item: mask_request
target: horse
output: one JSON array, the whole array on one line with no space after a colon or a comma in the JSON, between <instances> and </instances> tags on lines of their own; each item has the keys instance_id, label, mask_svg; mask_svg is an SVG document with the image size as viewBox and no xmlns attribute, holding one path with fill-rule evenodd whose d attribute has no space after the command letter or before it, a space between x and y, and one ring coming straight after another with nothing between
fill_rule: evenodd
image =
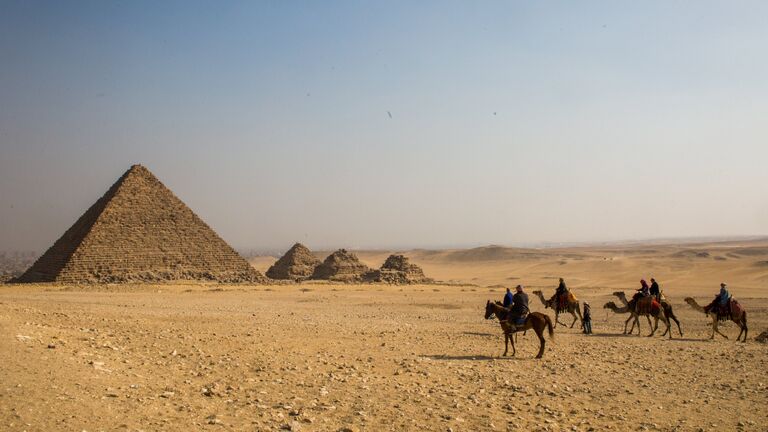
<instances>
[{"instance_id":1,"label":"horse","mask_svg":"<svg viewBox=\"0 0 768 432\"><path fill-rule=\"evenodd\" d=\"M516 325L506 320L509 309L488 300L486 306L485 319L490 319L495 315L500 324L505 336L505 350L503 356L507 356L508 350L508 342L512 341L513 357L516 353L515 345L512 334L521 331L533 329L540 341L540 348L538 353L536 359L542 358L545 346L545 340L543 336L544 330L546 327L552 340L554 337L554 330L552 322L548 315L537 312L532 312L527 315L522 325Z\"/></svg>"}]
</instances>

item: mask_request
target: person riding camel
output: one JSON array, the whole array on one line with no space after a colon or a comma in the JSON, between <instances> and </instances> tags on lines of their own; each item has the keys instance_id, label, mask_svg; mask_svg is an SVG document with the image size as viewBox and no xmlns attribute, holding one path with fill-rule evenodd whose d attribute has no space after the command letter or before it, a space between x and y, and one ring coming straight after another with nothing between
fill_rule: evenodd
<instances>
[{"instance_id":1,"label":"person riding camel","mask_svg":"<svg viewBox=\"0 0 768 432\"><path fill-rule=\"evenodd\" d=\"M556 302L558 310L564 310L567 306L569 290L566 285L563 278L559 278L559 284L556 290L555 295Z\"/></svg>"},{"instance_id":2,"label":"person riding camel","mask_svg":"<svg viewBox=\"0 0 768 432\"><path fill-rule=\"evenodd\" d=\"M650 295L654 296L657 301L661 303L661 294L659 285L654 278L651 278L651 285L649 289L649 291Z\"/></svg>"},{"instance_id":3,"label":"person riding camel","mask_svg":"<svg viewBox=\"0 0 768 432\"><path fill-rule=\"evenodd\" d=\"M513 297L513 303L509 315L509 322L516 325L520 323L525 318L529 311L529 305L528 295L525 293L522 285L517 285L516 292Z\"/></svg>"},{"instance_id":4,"label":"person riding camel","mask_svg":"<svg viewBox=\"0 0 768 432\"><path fill-rule=\"evenodd\" d=\"M509 308L513 303L513 295L508 287L507 289L506 287L506 293L503 299L503 305L505 308Z\"/></svg>"},{"instance_id":5,"label":"person riding camel","mask_svg":"<svg viewBox=\"0 0 768 432\"><path fill-rule=\"evenodd\" d=\"M635 294L633 296L633 302L637 302L641 297L645 297L650 296L650 291L649 287L647 283L644 279L641 279L640 284L641 282L641 288L637 289Z\"/></svg>"},{"instance_id":6,"label":"person riding camel","mask_svg":"<svg viewBox=\"0 0 768 432\"><path fill-rule=\"evenodd\" d=\"M716 298L717 303L719 307L718 313L722 315L730 314L730 305L731 295L726 284L721 282L720 287L720 291Z\"/></svg>"}]
</instances>

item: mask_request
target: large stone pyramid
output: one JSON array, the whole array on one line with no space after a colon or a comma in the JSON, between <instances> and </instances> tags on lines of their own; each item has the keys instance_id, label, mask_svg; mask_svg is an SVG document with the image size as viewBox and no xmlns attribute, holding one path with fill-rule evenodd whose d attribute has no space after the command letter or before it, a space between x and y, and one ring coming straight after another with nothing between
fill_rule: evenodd
<instances>
[{"instance_id":1,"label":"large stone pyramid","mask_svg":"<svg viewBox=\"0 0 768 432\"><path fill-rule=\"evenodd\" d=\"M302 280L311 277L315 269L321 262L307 247L300 243L296 243L273 265L266 272L267 277L274 279Z\"/></svg>"},{"instance_id":2,"label":"large stone pyramid","mask_svg":"<svg viewBox=\"0 0 768 432\"><path fill-rule=\"evenodd\" d=\"M16 282L100 283L183 280L201 280L225 282L263 282L265 278L237 253L150 172L142 165L134 165L53 244Z\"/></svg>"},{"instance_id":3,"label":"large stone pyramid","mask_svg":"<svg viewBox=\"0 0 768 432\"><path fill-rule=\"evenodd\" d=\"M329 280L337 282L345 282L350 283L359 282L363 280L364 275L368 273L371 269L361 262L355 254L344 249L339 249L330 255L319 265L315 269L311 277L313 279L320 279Z\"/></svg>"}]
</instances>

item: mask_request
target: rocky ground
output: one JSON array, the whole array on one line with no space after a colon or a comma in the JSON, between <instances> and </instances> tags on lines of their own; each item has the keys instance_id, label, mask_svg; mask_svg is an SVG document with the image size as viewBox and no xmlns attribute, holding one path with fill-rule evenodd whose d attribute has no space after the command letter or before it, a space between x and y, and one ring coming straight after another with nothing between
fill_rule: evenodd
<instances>
[{"instance_id":1,"label":"rocky ground","mask_svg":"<svg viewBox=\"0 0 768 432\"><path fill-rule=\"evenodd\" d=\"M751 337L744 345L733 340L738 332L733 323L723 326L730 339L707 340L711 328L705 316L687 307L680 298L672 298L685 332L685 340L621 335L623 318L599 308L610 293L596 291L582 294L593 304L595 335L586 337L576 329L558 328L541 361L533 358L539 346L533 333L519 337L516 357L502 358L503 343L498 322L483 319L485 300L500 298L503 290L474 287L416 286L403 287L306 284L287 286L156 286L118 287L0 286L0 430L16 431L185 430L433 430L437 431L514 430L681 430L768 430L768 346L752 339L768 326L768 298L741 298L750 315ZM543 307L532 297L535 311Z\"/></svg>"}]
</instances>

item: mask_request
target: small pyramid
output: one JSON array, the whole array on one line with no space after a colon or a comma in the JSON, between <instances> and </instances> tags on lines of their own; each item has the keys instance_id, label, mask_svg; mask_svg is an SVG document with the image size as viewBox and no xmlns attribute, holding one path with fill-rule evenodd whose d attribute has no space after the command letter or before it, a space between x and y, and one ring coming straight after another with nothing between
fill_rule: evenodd
<instances>
[{"instance_id":1,"label":"small pyramid","mask_svg":"<svg viewBox=\"0 0 768 432\"><path fill-rule=\"evenodd\" d=\"M296 243L273 265L266 271L266 276L273 279L294 280L298 281L309 278L313 273L315 269L321 262L307 247L300 243Z\"/></svg>"},{"instance_id":2,"label":"small pyramid","mask_svg":"<svg viewBox=\"0 0 768 432\"><path fill-rule=\"evenodd\" d=\"M265 278L223 240L149 171L141 165L134 165L98 200L24 273L15 281L20 282L102 283L145 282L180 280L200 280L224 282L263 282Z\"/></svg>"},{"instance_id":3,"label":"small pyramid","mask_svg":"<svg viewBox=\"0 0 768 432\"><path fill-rule=\"evenodd\" d=\"M360 262L356 255L344 249L339 249L330 255L319 265L315 269L311 277L313 279L318 279L329 280L339 282L358 282L362 281L364 275L371 271L366 265Z\"/></svg>"},{"instance_id":4,"label":"small pyramid","mask_svg":"<svg viewBox=\"0 0 768 432\"><path fill-rule=\"evenodd\" d=\"M409 284L430 283L435 281L426 277L422 269L417 265L410 263L408 258L403 255L390 255L380 269L370 273L365 277L371 281L395 284Z\"/></svg>"}]
</instances>

